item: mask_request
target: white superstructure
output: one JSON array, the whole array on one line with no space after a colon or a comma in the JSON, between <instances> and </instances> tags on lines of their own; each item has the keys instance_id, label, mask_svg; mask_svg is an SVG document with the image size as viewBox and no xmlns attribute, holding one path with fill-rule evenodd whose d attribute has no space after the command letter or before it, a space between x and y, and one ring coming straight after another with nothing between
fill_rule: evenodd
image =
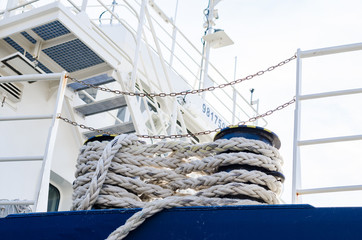
<instances>
[{"instance_id":1,"label":"white superstructure","mask_svg":"<svg viewBox=\"0 0 362 240\"><path fill-rule=\"evenodd\" d=\"M222 127L245 119L253 116L257 113L242 96L232 87L212 92L173 97L139 97L115 94L70 81L69 77L112 90L143 93L166 93L190 91L230 82L209 62L206 54L215 43L213 38L205 39L205 52L191 44L168 16L152 1L142 1L123 1L123 4L107 4L100 1L55 1L36 1L22 2L10 1L0 15L0 121L0 131L2 135L0 149L0 204L30 204L34 211L47 211L49 182L52 186L50 191L59 191L60 197L59 210L69 210L71 205L72 183L74 179L75 164L79 149L87 137L98 134L96 132L78 128L57 119L59 115L77 123L115 133L135 133L146 135L165 135L195 133ZM192 138L184 138L185 141L199 142L212 140L212 135L202 135ZM219 109L223 111L221 116Z\"/></svg>"}]
</instances>

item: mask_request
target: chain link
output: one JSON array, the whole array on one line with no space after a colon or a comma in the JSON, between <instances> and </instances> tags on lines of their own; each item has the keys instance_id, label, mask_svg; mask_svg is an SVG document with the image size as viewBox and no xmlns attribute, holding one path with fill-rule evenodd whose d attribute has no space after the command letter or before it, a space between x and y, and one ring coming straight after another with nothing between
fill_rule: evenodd
<instances>
[{"instance_id":1,"label":"chain link","mask_svg":"<svg viewBox=\"0 0 362 240\"><path fill-rule=\"evenodd\" d=\"M257 73L249 75L243 78L235 80L225 84L221 84L217 86L212 86L207 88L203 88L195 90L167 93L148 93L130 92L118 90L114 90L104 87L93 85L95 84L86 83L77 79L68 76L68 79L86 86L107 92L111 92L115 94L130 96L149 97L167 97L184 96L190 94L196 94L201 93L207 91L213 91L216 89L220 89L240 83L244 81L253 79L255 77L263 75L264 73L272 71L279 67L280 67L297 58L296 54L291 57L273 66L271 66L265 70L258 71Z\"/></svg>"},{"instance_id":2,"label":"chain link","mask_svg":"<svg viewBox=\"0 0 362 240\"><path fill-rule=\"evenodd\" d=\"M206 135L216 132L214 133L218 132L223 129L221 128L215 128L217 129L203 131L194 133L183 134L169 135L136 135L141 138L156 139L167 139L188 138L202 135ZM270 115L277 111L279 111L285 108L294 103L295 103L296 99L295 96L293 99L275 108L257 116L249 118L247 121L242 121L237 123L236 125L240 125L244 125L249 122L253 122L259 119ZM96 129L92 127L89 127L71 120L63 117L59 114L56 118L63 120L63 121L72 125L75 126L92 131L94 131L100 134L107 134L109 135L114 134L118 135L122 133L114 133L105 131L100 129ZM230 125L226 127L231 127L236 126L234 125Z\"/></svg>"}]
</instances>

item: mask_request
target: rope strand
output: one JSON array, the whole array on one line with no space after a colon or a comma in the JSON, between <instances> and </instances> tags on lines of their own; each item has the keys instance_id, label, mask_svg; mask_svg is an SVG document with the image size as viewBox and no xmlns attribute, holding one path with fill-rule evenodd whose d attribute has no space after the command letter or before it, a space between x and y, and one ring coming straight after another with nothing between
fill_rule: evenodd
<instances>
[{"instance_id":1,"label":"rope strand","mask_svg":"<svg viewBox=\"0 0 362 240\"><path fill-rule=\"evenodd\" d=\"M187 143L177 141L148 144L138 141L137 135L120 135L108 142L89 142L81 148L77 163L76 180L74 184L73 209L84 210L94 208L142 208L142 210L136 213L122 226L117 229L107 239L122 239L127 236L129 232L138 227L145 219L166 208L185 206L211 206L257 204L280 204L279 196L282 190L282 174L281 167L283 161L277 149L263 142L256 140L248 140L243 138L221 139L211 143L191 145ZM221 169L225 167L232 167L228 172Z\"/></svg>"}]
</instances>

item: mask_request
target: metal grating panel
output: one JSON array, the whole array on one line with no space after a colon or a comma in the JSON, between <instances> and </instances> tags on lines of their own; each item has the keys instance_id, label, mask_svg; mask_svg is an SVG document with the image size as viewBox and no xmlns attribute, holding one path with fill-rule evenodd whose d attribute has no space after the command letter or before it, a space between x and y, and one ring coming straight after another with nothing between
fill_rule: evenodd
<instances>
[{"instance_id":1,"label":"metal grating panel","mask_svg":"<svg viewBox=\"0 0 362 240\"><path fill-rule=\"evenodd\" d=\"M80 106L75 107L75 110L81 113L85 116L87 116L104 112L109 111L127 106L127 104L124 96L118 96L114 97L95 102L89 104L85 104Z\"/></svg>"},{"instance_id":2,"label":"metal grating panel","mask_svg":"<svg viewBox=\"0 0 362 240\"><path fill-rule=\"evenodd\" d=\"M115 81L115 79L111 77L106 74L102 74L100 75L83 80L82 82L89 84L92 84L97 86L109 83ZM82 90L90 88L89 87L80 83L76 82L72 83L67 85L72 88L74 91L78 91Z\"/></svg>"},{"instance_id":3,"label":"metal grating panel","mask_svg":"<svg viewBox=\"0 0 362 240\"><path fill-rule=\"evenodd\" d=\"M34 28L32 30L43 39L46 40L52 39L69 33L71 32L57 20L47 24Z\"/></svg>"},{"instance_id":4,"label":"metal grating panel","mask_svg":"<svg viewBox=\"0 0 362 240\"><path fill-rule=\"evenodd\" d=\"M30 61L34 61L35 60L30 53L26 52L25 52L24 48L23 48L9 37L7 37L3 39L5 41L16 50L23 54L25 53L26 59L27 57ZM39 61L37 66L46 73L52 73L52 71L50 70L44 65L40 62Z\"/></svg>"},{"instance_id":5,"label":"metal grating panel","mask_svg":"<svg viewBox=\"0 0 362 240\"><path fill-rule=\"evenodd\" d=\"M19 45L9 37L7 37L3 39L5 41L11 46L22 54L24 54L25 50Z\"/></svg>"},{"instance_id":6,"label":"metal grating panel","mask_svg":"<svg viewBox=\"0 0 362 240\"><path fill-rule=\"evenodd\" d=\"M37 66L41 69L46 73L52 73L52 71L50 70L44 65L40 62L38 62Z\"/></svg>"},{"instance_id":7,"label":"metal grating panel","mask_svg":"<svg viewBox=\"0 0 362 240\"><path fill-rule=\"evenodd\" d=\"M42 50L46 54L57 63L64 69L69 72L72 72L90 67L105 62L101 58L82 42L78 39L70 41Z\"/></svg>"},{"instance_id":8,"label":"metal grating panel","mask_svg":"<svg viewBox=\"0 0 362 240\"><path fill-rule=\"evenodd\" d=\"M26 32L24 31L20 33L28 40L32 43L35 44L37 41L31 36Z\"/></svg>"}]
</instances>

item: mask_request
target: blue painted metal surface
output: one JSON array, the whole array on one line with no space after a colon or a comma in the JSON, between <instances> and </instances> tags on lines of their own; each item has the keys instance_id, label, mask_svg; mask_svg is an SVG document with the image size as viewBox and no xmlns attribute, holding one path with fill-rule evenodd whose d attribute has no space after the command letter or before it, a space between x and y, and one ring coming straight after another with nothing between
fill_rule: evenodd
<instances>
[{"instance_id":1,"label":"blue painted metal surface","mask_svg":"<svg viewBox=\"0 0 362 240\"><path fill-rule=\"evenodd\" d=\"M9 37L5 37L7 38L2 39L6 42L16 50L22 54L26 54L25 55L29 60L33 62L35 60L31 54L27 52L25 52L24 48L23 48L12 39ZM52 73L45 65L38 61L38 67L44 71L46 73Z\"/></svg>"},{"instance_id":2,"label":"blue painted metal surface","mask_svg":"<svg viewBox=\"0 0 362 240\"><path fill-rule=\"evenodd\" d=\"M79 39L75 39L70 41L59 44L42 50L42 51L58 64L64 69L68 72L73 72L93 66L104 62L102 58L101 58Z\"/></svg>"},{"instance_id":3,"label":"blue painted metal surface","mask_svg":"<svg viewBox=\"0 0 362 240\"><path fill-rule=\"evenodd\" d=\"M275 239L279 240L286 239L362 239L362 208L315 208L309 205L266 205L264 206L234 206L212 207L184 207L165 210L148 219L138 228L130 233L126 239L239 239ZM115 229L121 225L135 212L140 209L119 209L117 210L98 210L71 212L37 213L12 215L0 220L0 239L104 239Z\"/></svg>"},{"instance_id":4,"label":"blue painted metal surface","mask_svg":"<svg viewBox=\"0 0 362 240\"><path fill-rule=\"evenodd\" d=\"M109 83L115 81L115 79L111 77L106 74L102 74L97 76L96 76L83 80L84 83L95 85L97 86ZM70 86L74 91L78 91L82 90L90 88L89 87L83 84L76 82L68 84L69 88Z\"/></svg>"},{"instance_id":5,"label":"blue painted metal surface","mask_svg":"<svg viewBox=\"0 0 362 240\"><path fill-rule=\"evenodd\" d=\"M70 31L61 23L58 20L39 26L31 29L44 40L48 40L61 36L65 35L70 33Z\"/></svg>"}]
</instances>

